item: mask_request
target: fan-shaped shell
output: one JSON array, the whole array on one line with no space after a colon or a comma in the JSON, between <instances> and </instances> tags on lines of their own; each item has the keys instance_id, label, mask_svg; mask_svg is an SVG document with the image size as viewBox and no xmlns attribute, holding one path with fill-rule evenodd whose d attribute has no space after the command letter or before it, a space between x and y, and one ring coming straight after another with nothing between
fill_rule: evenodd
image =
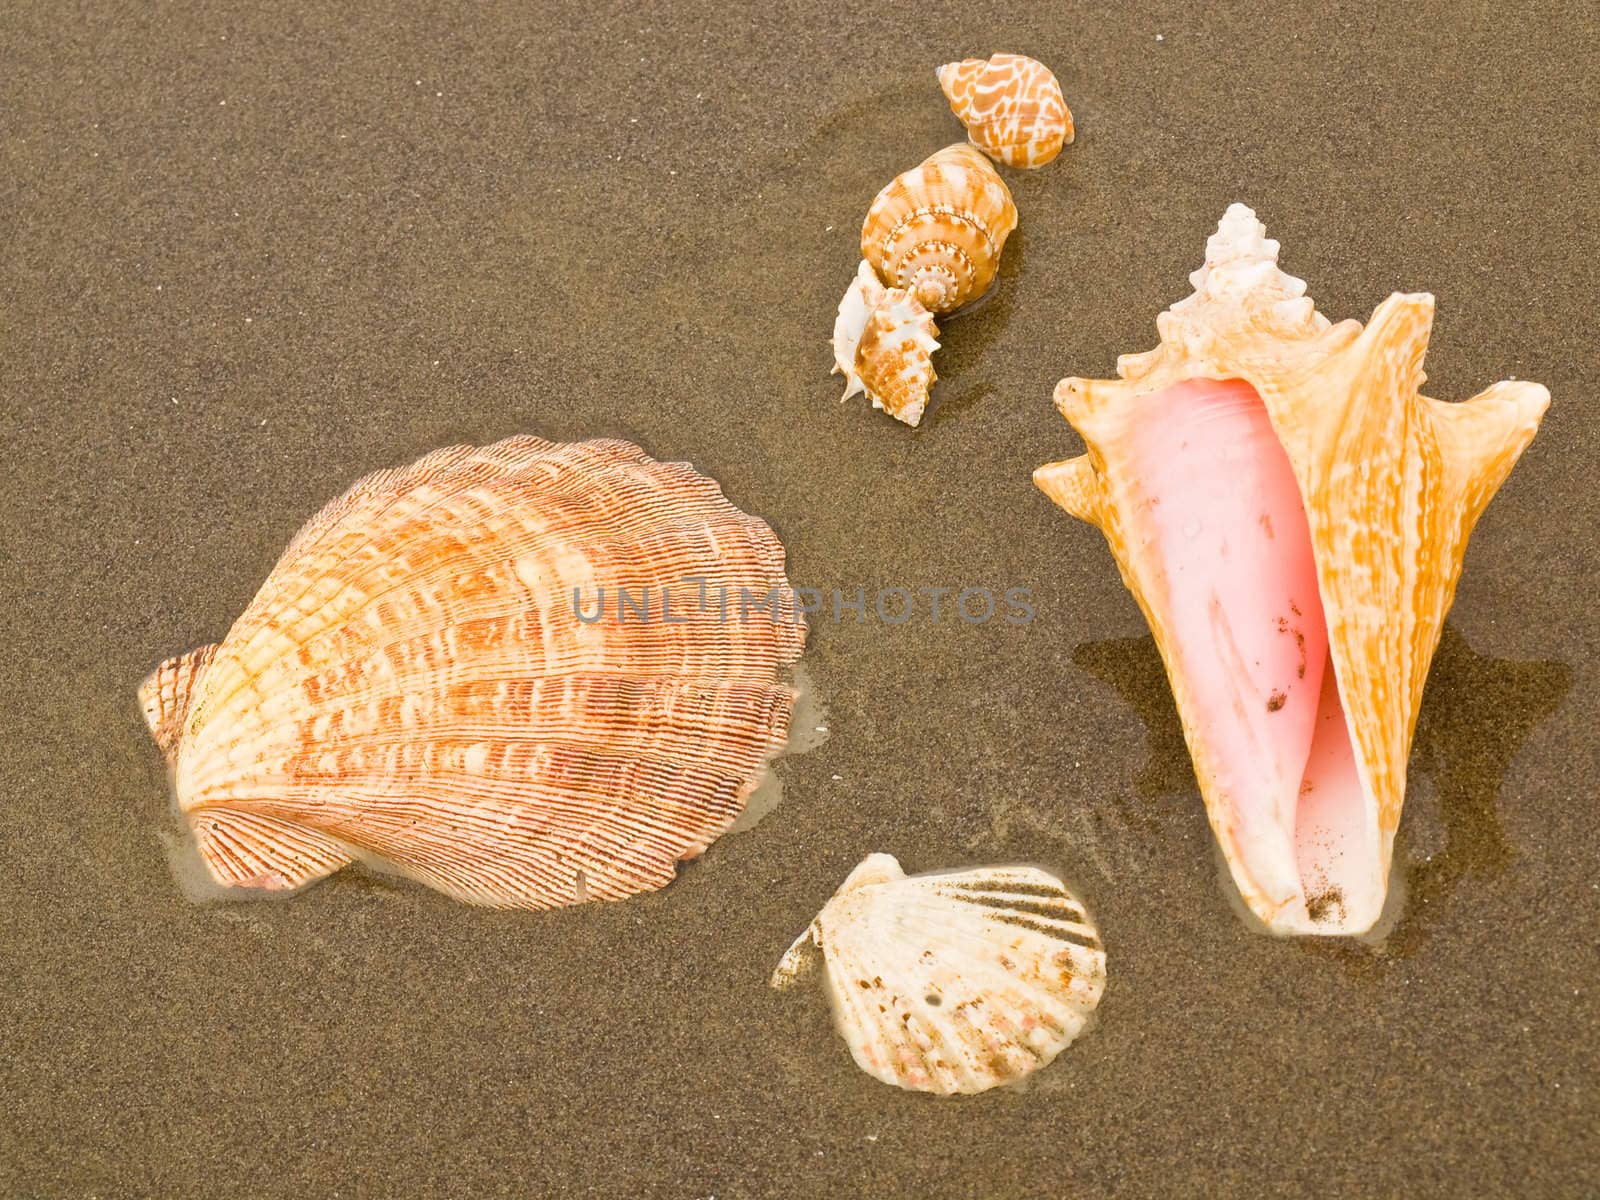
<instances>
[{"instance_id":1,"label":"fan-shaped shell","mask_svg":"<svg viewBox=\"0 0 1600 1200\"><path fill-rule=\"evenodd\" d=\"M519 436L485 448L457 446L364 478L303 528L222 643L162 666L141 689L151 726L171 758L176 794L209 872L224 885L281 889L302 885L359 857L376 859L462 900L495 906L548 907L659 888L733 821L786 732L795 694L779 677L800 652L804 629L781 598L777 614L742 610L740 588L757 600L788 597L781 546L767 525L740 512L688 465L659 463L622 441L558 444Z\"/></svg>"},{"instance_id":2,"label":"fan-shaped shell","mask_svg":"<svg viewBox=\"0 0 1600 1200\"><path fill-rule=\"evenodd\" d=\"M1041 62L1023 55L999 53L987 60L971 59L944 65L937 70L939 81L955 115L963 122L974 145L991 157L1013 168L1034 169L1051 162L1074 137L1073 120L1056 77Z\"/></svg>"},{"instance_id":3,"label":"fan-shaped shell","mask_svg":"<svg viewBox=\"0 0 1600 1200\"><path fill-rule=\"evenodd\" d=\"M1165 663L1212 826L1245 902L1276 933L1352 934L1369 930L1382 911L1411 742L1423 688L1473 524L1534 435L1550 396L1538 383L1506 381L1459 405L1420 395L1433 297L1395 294L1378 306L1369 324L1331 323L1317 311L1302 282L1278 270L1278 247L1246 206L1232 205L1208 244L1206 263L1190 277L1195 292L1158 318L1159 347L1118 359L1119 380L1063 379L1055 404L1085 439L1087 455L1039 468L1034 480L1059 505L1100 527L1149 623Z\"/></svg>"},{"instance_id":4,"label":"fan-shaped shell","mask_svg":"<svg viewBox=\"0 0 1600 1200\"><path fill-rule=\"evenodd\" d=\"M1082 1032L1105 987L1105 956L1096 931L1082 907L1059 880L1038 868L1009 866L907 877L892 856L875 853L861 863L782 959L771 983L785 988L799 977L817 947L824 962L836 1026L860 1068L887 1084L940 1094L973 1093L1018 1079L1047 1064Z\"/></svg>"},{"instance_id":5,"label":"fan-shaped shell","mask_svg":"<svg viewBox=\"0 0 1600 1200\"><path fill-rule=\"evenodd\" d=\"M862 229L862 254L886 285L908 291L930 312L943 315L984 294L995 277L1004 242L1017 225L1017 211L1005 183L987 160L965 143L944 148L890 182L872 202Z\"/></svg>"}]
</instances>

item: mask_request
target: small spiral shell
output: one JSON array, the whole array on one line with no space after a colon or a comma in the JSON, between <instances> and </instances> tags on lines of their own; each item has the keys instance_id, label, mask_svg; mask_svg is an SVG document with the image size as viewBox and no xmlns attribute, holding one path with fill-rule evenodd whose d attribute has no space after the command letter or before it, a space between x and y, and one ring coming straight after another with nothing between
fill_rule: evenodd
<instances>
[{"instance_id":1,"label":"small spiral shell","mask_svg":"<svg viewBox=\"0 0 1600 1200\"><path fill-rule=\"evenodd\" d=\"M933 316L913 297L901 289L885 289L868 262L861 261L856 276L840 303L833 336L834 372L846 375L847 387L841 401L864 390L874 406L913 426L919 423L936 376L931 364L931 353L939 347Z\"/></svg>"},{"instance_id":2,"label":"small spiral shell","mask_svg":"<svg viewBox=\"0 0 1600 1200\"><path fill-rule=\"evenodd\" d=\"M938 68L939 82L954 112L967 129L972 143L991 157L1013 168L1034 169L1051 162L1074 136L1073 120L1054 74L1040 62L1026 56L1001 53L987 60L969 59Z\"/></svg>"},{"instance_id":3,"label":"small spiral shell","mask_svg":"<svg viewBox=\"0 0 1600 1200\"><path fill-rule=\"evenodd\" d=\"M962 142L944 148L890 182L873 201L862 228L862 254L886 285L910 292L930 313L946 314L984 293L994 278L1005 239L1017 226L1017 211L1005 183L986 159Z\"/></svg>"},{"instance_id":4,"label":"small spiral shell","mask_svg":"<svg viewBox=\"0 0 1600 1200\"><path fill-rule=\"evenodd\" d=\"M931 353L939 348L934 318L912 294L892 287L868 316L855 354L854 375L874 405L914 428L920 422L932 386L937 377L931 362Z\"/></svg>"}]
</instances>

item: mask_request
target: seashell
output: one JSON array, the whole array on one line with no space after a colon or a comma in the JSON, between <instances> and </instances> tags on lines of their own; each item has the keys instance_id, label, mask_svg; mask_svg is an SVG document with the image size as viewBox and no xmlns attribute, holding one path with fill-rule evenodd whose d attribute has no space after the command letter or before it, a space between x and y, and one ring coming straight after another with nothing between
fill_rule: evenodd
<instances>
[{"instance_id":1,"label":"seashell","mask_svg":"<svg viewBox=\"0 0 1600 1200\"><path fill-rule=\"evenodd\" d=\"M1019 1079L1047 1064L1082 1032L1105 987L1105 957L1097 933L1081 905L1054 876L1033 867L991 867L907 877L893 856L873 853L856 868L780 962L770 982L779 989L793 984L814 960L811 947L821 950L836 1026L862 1070L893 1086L941 1094L973 1093Z\"/></svg>"},{"instance_id":2,"label":"seashell","mask_svg":"<svg viewBox=\"0 0 1600 1200\"><path fill-rule=\"evenodd\" d=\"M972 144L994 159L1014 168L1034 169L1051 162L1074 137L1073 120L1055 75L1043 64L1027 56L1001 53L987 60L971 59L940 66L937 76L952 109L968 131Z\"/></svg>"},{"instance_id":3,"label":"seashell","mask_svg":"<svg viewBox=\"0 0 1600 1200\"><path fill-rule=\"evenodd\" d=\"M864 260L859 265L857 275L839 304L832 340L835 363L833 373L846 375L846 391L840 400L845 400L865 389L856 369L857 351L871 313L883 299L886 290L869 263Z\"/></svg>"},{"instance_id":4,"label":"seashell","mask_svg":"<svg viewBox=\"0 0 1600 1200\"><path fill-rule=\"evenodd\" d=\"M804 627L779 603L782 619L723 611L714 588L787 596L783 549L768 526L732 507L712 480L616 440L561 444L518 436L481 449L457 445L362 479L304 526L224 641L161 665L140 689L148 721L172 768L176 795L209 874L226 887L284 890L307 884L357 859L373 859L463 901L499 907L541 908L630 895L669 883L678 860L698 854L735 819L787 730L795 694L778 676L800 653Z\"/></svg>"},{"instance_id":5,"label":"seashell","mask_svg":"<svg viewBox=\"0 0 1600 1200\"><path fill-rule=\"evenodd\" d=\"M1058 505L1101 528L1154 633L1173 691L1213 829L1246 904L1274 933L1355 934L1371 929L1383 907L1411 740L1424 684L1472 526L1535 433L1550 396L1538 383L1502 381L1466 403L1444 403L1419 395L1434 302L1428 294L1394 294L1378 307L1369 323L1331 323L1317 311L1302 282L1278 270L1277 248L1251 210L1236 203L1223 216L1189 296L1158 318L1159 347L1118 359L1118 380L1064 379L1055 391L1056 406L1085 438L1087 455L1038 469L1034 480Z\"/></svg>"},{"instance_id":6,"label":"seashell","mask_svg":"<svg viewBox=\"0 0 1600 1200\"><path fill-rule=\"evenodd\" d=\"M840 304L833 337L836 373L845 373L848 385L841 401L863 390L874 405L913 427L920 423L935 376L930 354L939 348L938 331L931 316L914 297L899 289L885 289L865 260Z\"/></svg>"},{"instance_id":7,"label":"seashell","mask_svg":"<svg viewBox=\"0 0 1600 1200\"><path fill-rule=\"evenodd\" d=\"M931 315L910 293L892 287L870 314L858 346L855 367L856 375L873 405L914 428L920 423L932 385L937 377L931 363L931 353L941 345L936 339L938 331Z\"/></svg>"},{"instance_id":8,"label":"seashell","mask_svg":"<svg viewBox=\"0 0 1600 1200\"><path fill-rule=\"evenodd\" d=\"M944 148L890 182L873 201L862 228L862 254L886 285L907 290L933 314L945 314L982 295L993 281L1005 239L1017 226L1017 211L1005 183L986 159L964 143Z\"/></svg>"}]
</instances>

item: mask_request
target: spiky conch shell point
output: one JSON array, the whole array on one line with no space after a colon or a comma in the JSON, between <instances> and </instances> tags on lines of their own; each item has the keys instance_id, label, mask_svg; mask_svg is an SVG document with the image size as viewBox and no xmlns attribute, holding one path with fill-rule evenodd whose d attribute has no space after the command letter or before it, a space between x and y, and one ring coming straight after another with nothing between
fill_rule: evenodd
<instances>
[{"instance_id":1,"label":"spiky conch shell point","mask_svg":"<svg viewBox=\"0 0 1600 1200\"><path fill-rule=\"evenodd\" d=\"M860 252L886 286L908 290L932 314L944 315L984 294L994 280L1006 237L1017 227L1017 212L1008 189L989 161L965 142L943 148L890 182L875 197L863 223Z\"/></svg>"},{"instance_id":2,"label":"spiky conch shell point","mask_svg":"<svg viewBox=\"0 0 1600 1200\"><path fill-rule=\"evenodd\" d=\"M172 764L175 790L208 871L224 886L295 889L359 858L377 860L461 900L498 907L552 907L589 899L617 899L669 883L679 860L698 854L736 818L786 734L796 693L781 677L800 652L805 630L788 605L782 546L766 524L732 507L712 480L617 440L562 444L518 436L487 447L456 446L363 479L304 526L222 643L162 664L140 690L148 721ZM720 614L718 588L777 599L779 615ZM625 618L618 589L627 588L636 607Z\"/></svg>"},{"instance_id":3,"label":"spiky conch shell point","mask_svg":"<svg viewBox=\"0 0 1600 1200\"><path fill-rule=\"evenodd\" d=\"M1158 318L1159 347L1118 359L1119 380L1062 379L1055 392L1056 406L1086 441L1086 455L1038 468L1034 481L1059 506L1102 529L1127 584L1147 618L1168 672L1212 826L1246 904L1276 933L1354 934L1372 927L1381 910L1404 793L1406 765L1424 684L1474 523L1534 435L1550 398L1546 388L1532 382L1502 381L1465 403L1445 403L1419 395L1434 303L1428 294L1395 294L1379 305L1366 327L1351 319L1333 325L1317 311L1302 282L1277 269L1277 248L1251 210L1234 203L1207 244L1207 263L1189 277L1195 292ZM1318 915L1304 891L1274 894L1251 878L1230 832L1230 813L1200 728L1204 716L1175 662L1176 649L1164 614L1172 610L1167 579L1142 523L1150 519L1140 487L1118 457L1140 398L1187 379L1242 380L1257 391L1290 465L1304 508L1328 632L1329 654L1360 781L1362 854L1370 855L1375 884L1357 903Z\"/></svg>"},{"instance_id":4,"label":"spiky conch shell point","mask_svg":"<svg viewBox=\"0 0 1600 1200\"><path fill-rule=\"evenodd\" d=\"M780 962L771 979L773 988L791 987L821 955L837 1030L862 1070L893 1086L944 1095L979 1092L1019 1079L1044 1066L1084 1031L1105 987L1105 955L1096 930L1079 901L1053 876L1035 867L1001 866L907 877L893 856L875 853L860 863Z\"/></svg>"},{"instance_id":5,"label":"spiky conch shell point","mask_svg":"<svg viewBox=\"0 0 1600 1200\"><path fill-rule=\"evenodd\" d=\"M1054 160L1064 146L1074 141L1074 123L1055 75L1042 63L1024 55L997 53L987 60L971 59L946 64L937 69L938 80L952 110L967 129L972 144L996 160L1016 169L1036 169Z\"/></svg>"}]
</instances>

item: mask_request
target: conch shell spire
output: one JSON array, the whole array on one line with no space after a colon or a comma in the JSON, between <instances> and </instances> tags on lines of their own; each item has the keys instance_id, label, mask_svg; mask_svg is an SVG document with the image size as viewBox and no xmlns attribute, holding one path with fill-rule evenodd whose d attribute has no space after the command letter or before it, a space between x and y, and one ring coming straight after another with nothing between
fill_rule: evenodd
<instances>
[{"instance_id":1,"label":"conch shell spire","mask_svg":"<svg viewBox=\"0 0 1600 1200\"><path fill-rule=\"evenodd\" d=\"M1088 444L1084 457L1040 467L1034 480L1058 505L1100 527L1147 619L1165 663L1212 826L1245 902L1276 933L1351 934L1370 929L1382 910L1411 741L1424 684L1474 523L1536 431L1550 396L1539 384L1506 380L1461 405L1421 396L1434 301L1425 293L1391 295L1367 323L1329 321L1317 312L1302 282L1277 268L1278 247L1247 207L1234 204L1208 242L1206 263L1190 277L1195 291L1158 318L1159 346L1118 359L1118 380L1062 379L1055 403Z\"/></svg>"},{"instance_id":2,"label":"conch shell spire","mask_svg":"<svg viewBox=\"0 0 1600 1200\"><path fill-rule=\"evenodd\" d=\"M1136 380L1165 362L1205 363L1234 352L1240 340L1265 335L1272 338L1302 340L1316 337L1330 328L1330 321L1317 311L1303 280L1282 271L1278 265L1279 242L1266 236L1266 229L1249 207L1237 202L1230 205L1206 244L1206 261L1188 276L1193 292L1156 318L1161 344L1155 351L1119 357L1118 372L1124 379ZM1345 323L1348 334L1359 329L1359 323Z\"/></svg>"},{"instance_id":3,"label":"conch shell spire","mask_svg":"<svg viewBox=\"0 0 1600 1200\"><path fill-rule=\"evenodd\" d=\"M1266 229L1251 209L1236 202L1225 211L1216 231L1207 241L1205 263L1188 276L1195 292L1156 319L1163 341L1180 339L1186 331L1216 335L1220 317L1232 312L1246 318L1268 319L1278 327L1302 326L1311 331L1323 330L1329 324L1306 295L1306 282L1282 271L1278 266L1279 242L1266 236Z\"/></svg>"}]
</instances>

